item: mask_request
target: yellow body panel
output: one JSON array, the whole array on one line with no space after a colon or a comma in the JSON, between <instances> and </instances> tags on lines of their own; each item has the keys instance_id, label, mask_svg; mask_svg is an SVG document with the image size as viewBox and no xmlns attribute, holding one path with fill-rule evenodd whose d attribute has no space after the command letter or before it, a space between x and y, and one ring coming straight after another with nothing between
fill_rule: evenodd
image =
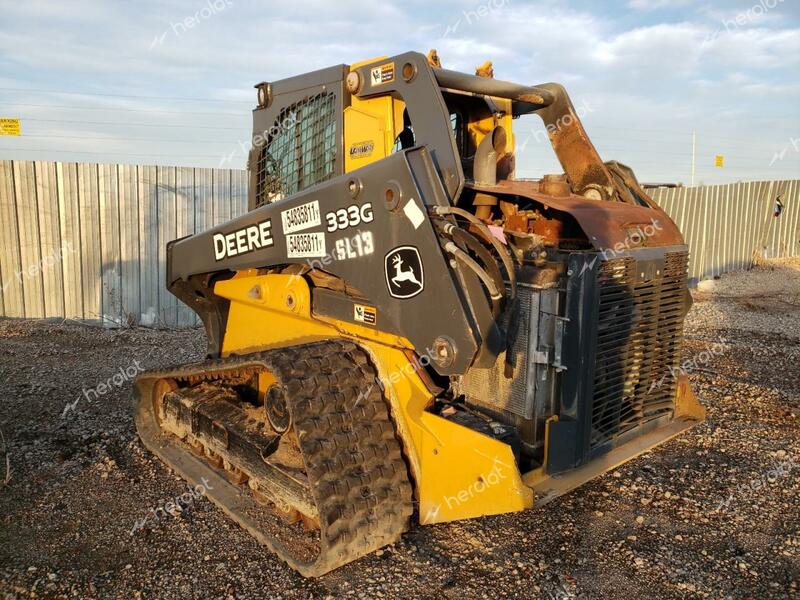
<instances>
[{"instance_id":1,"label":"yellow body panel","mask_svg":"<svg viewBox=\"0 0 800 600\"><path fill-rule=\"evenodd\" d=\"M365 339L400 348L411 348L411 344L403 338L361 325L330 319L312 318L310 288L302 276L277 274L259 275L254 270L243 275L242 271L231 279L218 282L214 289L215 294L231 301L228 320L222 347L222 356L260 351L265 349L316 342L334 337Z\"/></svg>"},{"instance_id":2,"label":"yellow body panel","mask_svg":"<svg viewBox=\"0 0 800 600\"><path fill-rule=\"evenodd\" d=\"M389 403L416 485L421 523L427 524L522 510L533 506L534 493L523 483L510 446L426 411L434 399L404 352L409 346L407 340L373 329L340 321L316 319L312 314L310 290L303 277L290 275L248 275L216 283L215 294L231 301L223 348L223 356L314 342L338 337L355 340L369 352L379 373L380 384Z\"/></svg>"},{"instance_id":3,"label":"yellow body panel","mask_svg":"<svg viewBox=\"0 0 800 600\"><path fill-rule=\"evenodd\" d=\"M381 61L386 61L389 57L385 55L379 55L381 56L371 58L364 60L356 62L350 64L350 71L354 70L362 66Z\"/></svg>"},{"instance_id":4,"label":"yellow body panel","mask_svg":"<svg viewBox=\"0 0 800 600\"><path fill-rule=\"evenodd\" d=\"M523 483L510 446L426 411L433 398L416 373L413 365L403 353L397 349L374 343L364 343L379 369L379 375L394 416L417 484L420 523L427 524L523 510L533 506L534 496L532 490Z\"/></svg>"},{"instance_id":5,"label":"yellow body panel","mask_svg":"<svg viewBox=\"0 0 800 600\"><path fill-rule=\"evenodd\" d=\"M369 102L385 105L381 106L373 105L364 109L353 106L347 107L344 111L344 117L345 145L344 149L345 165L345 172L349 172L383 158L387 156L385 144L387 121L386 115L392 112L384 106L391 103L391 98L378 98ZM388 127L393 128L392 122L388 121ZM366 104L359 101L358 104Z\"/></svg>"},{"instance_id":6,"label":"yellow body panel","mask_svg":"<svg viewBox=\"0 0 800 600\"><path fill-rule=\"evenodd\" d=\"M353 95L350 106L344 109L344 142L345 172L349 172L386 157L392 153L396 137L403 130L403 117L404 103L389 96L383 96L361 100Z\"/></svg>"},{"instance_id":7,"label":"yellow body panel","mask_svg":"<svg viewBox=\"0 0 800 600\"><path fill-rule=\"evenodd\" d=\"M353 95L351 99L351 105L344 109L344 144L345 172L350 172L392 154L396 138L403 129L403 114L405 103L388 95L362 99ZM351 71L361 66L383 60L385 56L351 65Z\"/></svg>"},{"instance_id":8,"label":"yellow body panel","mask_svg":"<svg viewBox=\"0 0 800 600\"><path fill-rule=\"evenodd\" d=\"M345 172L349 172L386 157L392 153L396 139L403 129L403 114L406 103L388 95L361 99L355 96L351 96L351 106L344 109L344 142ZM503 114L499 117L494 115L478 120L470 120L467 124L468 131L476 148L485 136L497 126L501 126L506 132L506 153L514 154L514 140L512 120L512 100L492 97L492 101ZM385 56L351 65L351 71L366 64L370 64L382 61Z\"/></svg>"}]
</instances>

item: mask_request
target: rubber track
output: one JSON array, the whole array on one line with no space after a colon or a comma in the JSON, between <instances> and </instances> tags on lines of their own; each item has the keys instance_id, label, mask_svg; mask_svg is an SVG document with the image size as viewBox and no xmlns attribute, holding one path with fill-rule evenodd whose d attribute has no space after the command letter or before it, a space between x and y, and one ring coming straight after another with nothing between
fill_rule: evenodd
<instances>
[{"instance_id":1,"label":"rubber track","mask_svg":"<svg viewBox=\"0 0 800 600\"><path fill-rule=\"evenodd\" d=\"M311 560L295 555L283 544L257 525L242 507L243 494L208 492L209 497L259 540L304 576L319 576L397 540L407 528L413 510L412 489L398 439L380 388L376 383L376 373L365 352L353 343L345 341L328 341L319 343L218 360L172 369L147 372L138 377L136 384L139 401L137 427L145 445L186 478L196 483L203 468L214 471L207 463L192 458L184 446L154 430L153 393L158 380L167 379L215 381L237 371L262 367L271 371L285 391L293 424L304 459L312 496L318 508L320 525L319 555Z\"/></svg>"}]
</instances>

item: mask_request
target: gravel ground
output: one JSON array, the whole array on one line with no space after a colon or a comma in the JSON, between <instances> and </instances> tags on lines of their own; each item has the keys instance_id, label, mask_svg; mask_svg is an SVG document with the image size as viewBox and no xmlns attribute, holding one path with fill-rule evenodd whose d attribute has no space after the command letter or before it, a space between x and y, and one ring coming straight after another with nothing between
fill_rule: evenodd
<instances>
[{"instance_id":1,"label":"gravel ground","mask_svg":"<svg viewBox=\"0 0 800 600\"><path fill-rule=\"evenodd\" d=\"M398 543L316 580L305 580L279 562L202 497L178 513L131 534L136 522L187 489L143 448L134 432L130 376L138 370L200 359L205 345L202 331L102 330L76 325L0 319L0 430L5 434L5 452L0 441L0 590L6 598L237 598L781 598L800 597L800 265L797 260L726 276L698 295L687 325L686 361L695 391L708 410L708 420L688 433L539 510L413 529ZM10 482L1 484L6 454L11 469Z\"/></svg>"}]
</instances>

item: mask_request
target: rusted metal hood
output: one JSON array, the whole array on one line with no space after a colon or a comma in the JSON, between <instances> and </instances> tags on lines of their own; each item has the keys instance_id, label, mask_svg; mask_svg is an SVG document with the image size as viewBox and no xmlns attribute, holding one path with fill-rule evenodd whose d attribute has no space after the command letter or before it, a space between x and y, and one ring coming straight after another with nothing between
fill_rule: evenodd
<instances>
[{"instance_id":1,"label":"rusted metal hood","mask_svg":"<svg viewBox=\"0 0 800 600\"><path fill-rule=\"evenodd\" d=\"M517 196L537 202L548 208L571 215L582 229L593 246L598 250L606 250L632 246L632 240L642 238L636 247L650 247L684 245L683 237L677 227L665 212L655 204L652 208L623 202L603 200L594 200L575 195L559 197L541 193L537 181L502 180L494 186L479 185L467 182L466 187L475 191L504 196Z\"/></svg>"}]
</instances>

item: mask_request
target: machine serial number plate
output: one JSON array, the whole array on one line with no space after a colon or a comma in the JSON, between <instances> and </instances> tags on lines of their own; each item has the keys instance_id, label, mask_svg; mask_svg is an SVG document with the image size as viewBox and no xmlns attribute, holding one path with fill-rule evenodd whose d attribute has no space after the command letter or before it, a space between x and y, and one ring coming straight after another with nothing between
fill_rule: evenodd
<instances>
[{"instance_id":1,"label":"machine serial number plate","mask_svg":"<svg viewBox=\"0 0 800 600\"><path fill-rule=\"evenodd\" d=\"M281 216L283 228L283 232L286 234L304 230L321 224L321 216L318 201L313 201L282 211Z\"/></svg>"},{"instance_id":2,"label":"machine serial number plate","mask_svg":"<svg viewBox=\"0 0 800 600\"><path fill-rule=\"evenodd\" d=\"M326 255L326 251L325 234L321 232L315 233L291 234L286 236L287 252L287 257L292 258L323 257Z\"/></svg>"}]
</instances>

